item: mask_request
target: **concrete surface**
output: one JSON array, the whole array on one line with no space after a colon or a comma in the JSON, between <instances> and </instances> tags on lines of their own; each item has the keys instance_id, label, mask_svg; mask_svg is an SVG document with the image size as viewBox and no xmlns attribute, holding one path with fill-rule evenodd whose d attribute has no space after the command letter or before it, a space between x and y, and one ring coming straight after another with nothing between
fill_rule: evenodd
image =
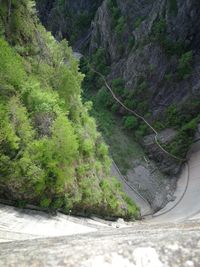
<instances>
[{"instance_id":1,"label":"concrete surface","mask_svg":"<svg viewBox=\"0 0 200 267\"><path fill-rule=\"evenodd\" d=\"M58 214L57 216L51 216L45 213L36 211L26 210L21 210L10 206L0 205L0 240L3 242L15 240L21 240L37 238L60 236L86 233L98 230L94 227L89 226L89 223L87 224L80 220L76 222L69 216L66 216L62 214Z\"/></svg>"},{"instance_id":2,"label":"concrete surface","mask_svg":"<svg viewBox=\"0 0 200 267\"><path fill-rule=\"evenodd\" d=\"M0 266L13 267L19 266L22 267L32 266L37 267L54 267L58 266L77 267L133 267L199 267L200 257L200 237L199 224L195 223L175 225L177 224L153 225L155 226L136 223L133 227L129 228L115 229L108 228L105 230L102 229L96 232L81 235L38 239L30 240L18 241L0 244Z\"/></svg>"}]
</instances>

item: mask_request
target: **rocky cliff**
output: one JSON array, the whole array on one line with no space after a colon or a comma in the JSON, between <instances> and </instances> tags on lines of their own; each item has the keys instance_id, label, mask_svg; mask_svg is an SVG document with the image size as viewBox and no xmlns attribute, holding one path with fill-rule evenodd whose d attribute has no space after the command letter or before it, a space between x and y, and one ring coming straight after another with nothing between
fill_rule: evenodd
<instances>
[{"instance_id":1,"label":"rocky cliff","mask_svg":"<svg viewBox=\"0 0 200 267\"><path fill-rule=\"evenodd\" d=\"M89 53L92 54L99 49L99 47L103 48L107 62L110 66L110 71L108 77L111 80L121 78L124 82L124 90L117 94L130 108L134 109L144 116L154 125L157 130L162 130L169 127L177 130L177 135L174 135L174 142L168 147L169 151L184 158L193 136L196 125L199 119L198 113L200 86L199 74L200 66L199 54L200 44L200 38L198 29L200 24L199 8L200 4L198 1L180 1L176 0L146 1L111 1L104 1L102 5L99 9L92 24L92 34ZM172 166L168 173L176 173L177 169L174 170L174 161L168 158L168 160L163 153L162 158L167 161L167 165ZM158 161L157 152L153 158ZM166 169L165 165L160 168ZM141 133L144 137L145 132Z\"/></svg>"},{"instance_id":2,"label":"rocky cliff","mask_svg":"<svg viewBox=\"0 0 200 267\"><path fill-rule=\"evenodd\" d=\"M101 4L102 0L93 1L89 0L73 1L74 0L66 1L61 1L53 0L55 1L46 0L44 1L37 1L37 7L40 11L40 18L43 23L47 28L49 30L56 36L56 38L60 40L64 38L68 39L72 45L78 49L84 48L86 41L88 41L87 44L88 44L91 34L91 21L94 17L97 9Z\"/></svg>"},{"instance_id":3,"label":"rocky cliff","mask_svg":"<svg viewBox=\"0 0 200 267\"><path fill-rule=\"evenodd\" d=\"M101 7L99 8L92 26L93 26L90 48L90 53L93 53L98 47L103 47L111 62L111 78L121 77L125 80L126 86L130 91L134 91L140 82L141 76L146 83L146 89L149 94L148 101L148 109L152 112L154 117L160 115L170 104L184 103L187 99L198 95L200 90L199 73L200 64L199 61L200 37L199 30L200 20L199 1L184 1L172 0L168 1L164 0L158 1L104 1ZM190 66L183 66L187 59ZM128 46L130 40L134 40L132 46ZM118 11L119 16L115 18L116 8ZM186 53L192 53L187 57ZM121 29L119 24L122 24Z\"/></svg>"}]
</instances>

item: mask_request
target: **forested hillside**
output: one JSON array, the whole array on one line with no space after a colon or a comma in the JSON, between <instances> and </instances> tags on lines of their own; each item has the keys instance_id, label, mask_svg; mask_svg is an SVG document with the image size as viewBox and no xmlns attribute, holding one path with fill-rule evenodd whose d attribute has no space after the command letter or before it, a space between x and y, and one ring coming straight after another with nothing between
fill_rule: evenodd
<instances>
[{"instance_id":1,"label":"forested hillside","mask_svg":"<svg viewBox=\"0 0 200 267\"><path fill-rule=\"evenodd\" d=\"M58 42L46 31L37 18L34 1L26 0L1 0L0 5L0 198L12 200L24 207L27 203L51 209L60 209L67 214L71 209L73 213L97 214L113 216L136 217L138 212L137 208L123 193L120 185L115 178L110 177L110 161L107 147L104 143L101 136L97 131L94 119L88 115L88 110L92 107L90 102L83 104L81 97L81 83L84 76L79 72L77 60L73 57L73 53L66 40Z\"/></svg>"}]
</instances>

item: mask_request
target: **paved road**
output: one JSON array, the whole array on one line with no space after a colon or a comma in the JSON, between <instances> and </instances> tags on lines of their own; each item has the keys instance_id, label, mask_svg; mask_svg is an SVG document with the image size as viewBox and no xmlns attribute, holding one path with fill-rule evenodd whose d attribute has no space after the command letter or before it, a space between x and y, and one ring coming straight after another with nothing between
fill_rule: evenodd
<instances>
[{"instance_id":1,"label":"paved road","mask_svg":"<svg viewBox=\"0 0 200 267\"><path fill-rule=\"evenodd\" d=\"M165 222L178 222L186 220L191 220L196 218L200 218L200 143L193 145L193 146L188 156L188 164L184 166L177 185L177 189L175 193L176 199L174 202L170 202L165 208L156 214L157 215L161 214L166 211L167 211L177 203L179 204L176 207L170 211L158 217L153 218L150 222L160 222L158 223ZM187 190L184 196L183 193L187 185L187 181L189 180ZM182 200L178 203L182 195Z\"/></svg>"}]
</instances>

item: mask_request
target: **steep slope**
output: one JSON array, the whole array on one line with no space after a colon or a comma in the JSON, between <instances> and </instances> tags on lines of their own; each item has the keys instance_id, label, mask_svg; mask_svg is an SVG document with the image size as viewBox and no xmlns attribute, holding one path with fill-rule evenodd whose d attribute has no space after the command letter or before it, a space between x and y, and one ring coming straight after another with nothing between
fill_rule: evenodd
<instances>
[{"instance_id":1,"label":"steep slope","mask_svg":"<svg viewBox=\"0 0 200 267\"><path fill-rule=\"evenodd\" d=\"M1 194L11 199L16 194L21 205L27 202L55 209L59 207L67 213L71 208L74 213L85 210L89 213L107 214L115 216L133 217L136 211L129 200L125 198L119 189L119 183L108 187L110 166L106 164L108 157L101 139L97 134L94 124L86 111L89 104L83 105L80 99L80 92L72 93L77 88L74 83L80 75L77 70L77 64L72 57L72 53L66 45L56 43L33 18L35 17L30 8L30 2L12 1L11 10L5 1L1 1L1 20L0 63L1 104L0 123L0 168L1 172L0 181ZM7 243L0 243L0 266L77 266L88 267L92 266L149 267L198 267L200 260L199 250L200 246L199 217L199 148L195 143L195 149L188 159L189 173L187 168L183 172L178 185L175 202L169 204L160 214L172 206L175 206L170 212L154 219L143 222L121 223L126 225L120 230L104 225L85 220L62 215L53 218L30 211L29 212L1 206L0 239L2 233ZM132 133L136 133L135 138L147 147L152 157L157 156L159 165L164 159L157 145L155 148L154 135L149 135L142 141L143 137L148 131L136 119L114 104L106 91L102 80L90 72L88 62L84 62L83 66L88 76L84 85L89 97L99 104L96 114L98 119L103 113L97 112L102 110L106 113L104 126L107 132L103 135L108 138L112 120L106 115L117 112L117 125L123 124L130 130L129 134L118 126L114 137L127 135L126 142L121 142L122 146L126 144L140 158L131 163L135 173L129 173L141 186L145 176L148 183L148 170L152 177L157 172L162 189L166 185L158 170L139 149L130 142L134 138ZM154 115L141 112L153 124L157 123L157 129L165 129L166 125L159 126L158 122L164 123L166 119L171 121L167 125L176 129L166 129L159 134L158 139L164 144L173 146L178 145L173 152L179 156L184 157L196 128L198 120L198 97L191 111L192 97L187 95L189 106L185 104L185 93L178 101L175 94L174 100L180 111L171 108L169 113L164 114L164 108ZM124 15L131 16L133 11L143 15L142 21L153 18L150 2L155 13L164 16L163 12L167 7L174 16L181 12L179 8L198 5L197 1L155 1L125 1L110 1L110 6L119 16L119 11L115 5L121 5L121 13L124 7ZM120 57L112 60L106 56L107 49L100 48L89 61L96 68L111 80L118 75L117 65L124 67ZM127 105L131 105L133 99L140 103L140 97L146 95L145 84L140 84L140 93L131 97L123 94L125 86L130 90L124 75L122 79L113 79L112 86ZM187 49L180 65L184 74L183 85L193 78L194 62L188 63L191 59L191 53ZM177 173L177 164L168 160L166 165L161 169L167 173ZM44 186L35 191L35 183L41 168L44 174ZM158 197L153 187L154 196L145 192L146 197L153 203ZM163 47L153 41L151 45L159 46L159 55L163 56ZM36 122L36 117L45 114L48 118L43 126L44 117ZM75 146L78 139L76 158L70 152ZM66 167L72 169L73 177L66 175ZM133 154L127 148L125 156L132 159ZM79 228L76 233L69 231L70 225ZM164 24L161 20L158 27L159 37ZM101 187L100 202L94 203ZM140 60L146 60L142 53L137 59L140 66ZM60 68L68 71L68 75L60 74ZM30 39L33 20L35 27L34 33ZM197 56L195 48L191 46L193 57ZM122 53L122 57L129 56L129 50ZM68 178L72 178L73 187L69 186ZM171 142L180 130L175 144ZM114 138L115 152L119 142ZM187 77L189 68L192 72L192 77ZM137 111L142 111L143 106L136 106ZM179 55L173 55L175 64ZM36 132L30 137L31 128ZM60 55L61 49L68 53ZM62 121L55 125L61 115ZM26 22L21 20L26 13ZM60 88L61 78L65 80ZM58 93L56 100L52 102L56 93ZM134 59L132 64L137 72ZM147 110L154 111L151 105ZM137 26L144 22L137 21ZM146 75L145 67L142 75ZM184 109L179 105L182 101ZM64 204L58 205L62 199ZM66 205L70 201L73 206ZM31 198L36 193L36 199ZM34 46L29 47L30 41ZM75 226L73 220L79 225ZM73 192L73 197L68 193ZM139 32L142 36L145 32ZM167 63L170 58L166 57ZM177 84L181 83L178 78ZM121 117L125 117L122 122Z\"/></svg>"},{"instance_id":2,"label":"steep slope","mask_svg":"<svg viewBox=\"0 0 200 267\"><path fill-rule=\"evenodd\" d=\"M101 78L91 70L91 66L104 75L115 93L124 104L141 115L159 132L159 142L172 154L184 159L193 139L199 120L199 61L199 5L199 1L163 0L156 1L104 0L102 3L98 2L95 8L96 14L87 21L89 32L86 39L82 39L81 44L86 47L77 47L75 43L81 41L78 36L73 43L74 50L78 48L85 55L81 63L81 69L86 75L83 85L85 98L93 101L94 105L92 113L97 119L99 128L102 132L106 141L110 146L110 152L122 172L127 175L127 179L152 203L155 211L173 199L172 195L175 188L177 175L181 169L182 161L176 160L162 151L154 142L154 135L144 123L130 114L114 101ZM137 160L130 154L126 159L124 156L128 149L121 146L122 141L117 139L123 135L129 138L131 145L133 139L142 146L146 153L144 161L140 155ZM46 10L51 15L60 4L60 10L70 10L78 4L75 0L71 3L55 1L53 7ZM90 12L93 1L82 1L76 13L79 14L79 8ZM59 24L74 18L65 13L65 20L54 16L52 20ZM113 118L118 121L120 135L116 133ZM52 22L45 21L45 25L51 29ZM76 31L81 31L81 27L76 24ZM57 27L53 34L60 32ZM68 37L73 36L70 32Z\"/></svg>"},{"instance_id":3,"label":"steep slope","mask_svg":"<svg viewBox=\"0 0 200 267\"><path fill-rule=\"evenodd\" d=\"M48 209L60 209L66 213L99 214L103 215L129 217L137 216L138 210L122 191L120 185L115 178L110 177L110 161L106 145L102 141L101 135L97 132L95 122L88 114L90 103L83 104L81 98L81 84L83 76L79 71L78 63L74 57L66 41L58 42L41 26L35 13L34 2L29 0L11 1L4 0L0 2L0 22L1 28L0 35L0 82L1 86L0 95L0 198L8 199L22 206L33 204Z\"/></svg>"}]
</instances>

